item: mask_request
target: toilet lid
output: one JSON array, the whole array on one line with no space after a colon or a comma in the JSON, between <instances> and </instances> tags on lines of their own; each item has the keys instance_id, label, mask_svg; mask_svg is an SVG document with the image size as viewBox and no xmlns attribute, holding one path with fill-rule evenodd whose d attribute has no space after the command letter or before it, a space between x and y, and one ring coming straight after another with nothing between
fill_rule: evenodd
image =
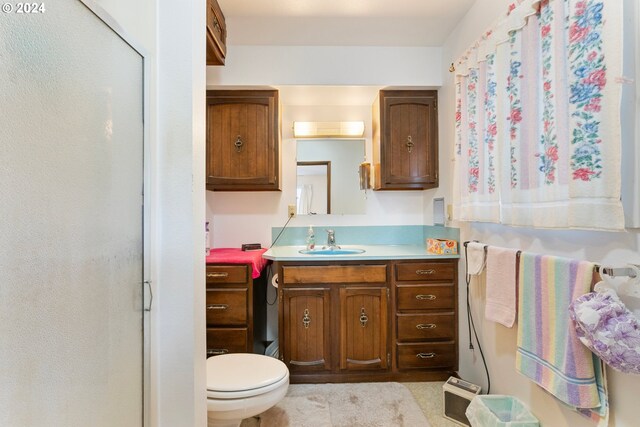
<instances>
[{"instance_id":1,"label":"toilet lid","mask_svg":"<svg viewBox=\"0 0 640 427\"><path fill-rule=\"evenodd\" d=\"M209 391L228 392L237 392L265 387L275 383L281 380L288 375L288 370L285 364L279 360L268 356L244 353L236 353L216 356L211 357L207 359L207 388Z\"/></svg>"}]
</instances>

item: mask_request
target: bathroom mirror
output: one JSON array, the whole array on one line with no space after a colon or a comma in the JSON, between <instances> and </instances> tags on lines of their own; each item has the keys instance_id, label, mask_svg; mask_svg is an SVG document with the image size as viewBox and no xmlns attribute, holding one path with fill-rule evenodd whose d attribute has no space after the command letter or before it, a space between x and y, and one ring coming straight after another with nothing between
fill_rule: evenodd
<instances>
[{"instance_id":1,"label":"bathroom mirror","mask_svg":"<svg viewBox=\"0 0 640 427\"><path fill-rule=\"evenodd\" d=\"M296 196L297 210L298 215L351 214L365 214L365 191L360 189L359 167L365 157L365 139L302 139L297 141L297 192Z\"/></svg>"}]
</instances>

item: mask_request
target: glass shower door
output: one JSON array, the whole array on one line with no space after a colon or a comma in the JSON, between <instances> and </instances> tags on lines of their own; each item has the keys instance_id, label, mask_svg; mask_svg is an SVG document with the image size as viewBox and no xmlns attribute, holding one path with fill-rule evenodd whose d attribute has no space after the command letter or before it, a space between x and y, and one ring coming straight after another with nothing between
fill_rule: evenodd
<instances>
[{"instance_id":1,"label":"glass shower door","mask_svg":"<svg viewBox=\"0 0 640 427\"><path fill-rule=\"evenodd\" d=\"M0 426L141 426L143 421L143 166L144 135L143 112L143 57L78 0L47 1L45 12L22 14L3 8L0 26L0 255Z\"/></svg>"}]
</instances>

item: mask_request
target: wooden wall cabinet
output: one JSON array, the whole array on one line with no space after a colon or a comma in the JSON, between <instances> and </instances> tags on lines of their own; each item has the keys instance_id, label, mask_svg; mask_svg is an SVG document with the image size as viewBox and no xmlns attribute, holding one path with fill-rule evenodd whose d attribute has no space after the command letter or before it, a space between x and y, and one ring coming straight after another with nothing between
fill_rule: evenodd
<instances>
[{"instance_id":1,"label":"wooden wall cabinet","mask_svg":"<svg viewBox=\"0 0 640 427\"><path fill-rule=\"evenodd\" d=\"M442 260L306 262L288 261L278 263L279 285L279 327L280 357L290 369L292 382L407 381L443 380L457 370L457 346L456 273L457 259Z\"/></svg>"},{"instance_id":2,"label":"wooden wall cabinet","mask_svg":"<svg viewBox=\"0 0 640 427\"><path fill-rule=\"evenodd\" d=\"M207 90L207 147L206 156L207 190L248 191L280 190L280 155L279 151L280 139L279 104L277 90Z\"/></svg>"},{"instance_id":3,"label":"wooden wall cabinet","mask_svg":"<svg viewBox=\"0 0 640 427\"><path fill-rule=\"evenodd\" d=\"M223 354L245 352L264 353L264 339L266 335L266 307L265 302L266 283L255 284L251 276L252 266L248 264L238 265L213 265L209 264L206 268L206 313L207 335L207 357Z\"/></svg>"},{"instance_id":4,"label":"wooden wall cabinet","mask_svg":"<svg viewBox=\"0 0 640 427\"><path fill-rule=\"evenodd\" d=\"M373 140L374 190L420 190L438 187L438 131L437 108L437 90L381 90L373 105Z\"/></svg>"},{"instance_id":5,"label":"wooden wall cabinet","mask_svg":"<svg viewBox=\"0 0 640 427\"><path fill-rule=\"evenodd\" d=\"M207 4L206 47L206 65L224 65L226 54L226 42L227 32L225 18L219 5L216 0L207 0Z\"/></svg>"}]
</instances>

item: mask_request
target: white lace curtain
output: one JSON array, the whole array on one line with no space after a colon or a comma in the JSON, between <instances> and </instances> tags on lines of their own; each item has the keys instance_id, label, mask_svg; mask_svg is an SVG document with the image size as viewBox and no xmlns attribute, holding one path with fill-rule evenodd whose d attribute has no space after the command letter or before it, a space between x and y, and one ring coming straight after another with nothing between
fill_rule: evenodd
<instances>
[{"instance_id":1,"label":"white lace curtain","mask_svg":"<svg viewBox=\"0 0 640 427\"><path fill-rule=\"evenodd\" d=\"M456 170L457 184L456 217L463 221L482 221L534 227L624 230L624 219L620 195L620 112L622 61L622 2L598 0L521 0L511 5L508 11L456 64Z\"/></svg>"}]
</instances>

